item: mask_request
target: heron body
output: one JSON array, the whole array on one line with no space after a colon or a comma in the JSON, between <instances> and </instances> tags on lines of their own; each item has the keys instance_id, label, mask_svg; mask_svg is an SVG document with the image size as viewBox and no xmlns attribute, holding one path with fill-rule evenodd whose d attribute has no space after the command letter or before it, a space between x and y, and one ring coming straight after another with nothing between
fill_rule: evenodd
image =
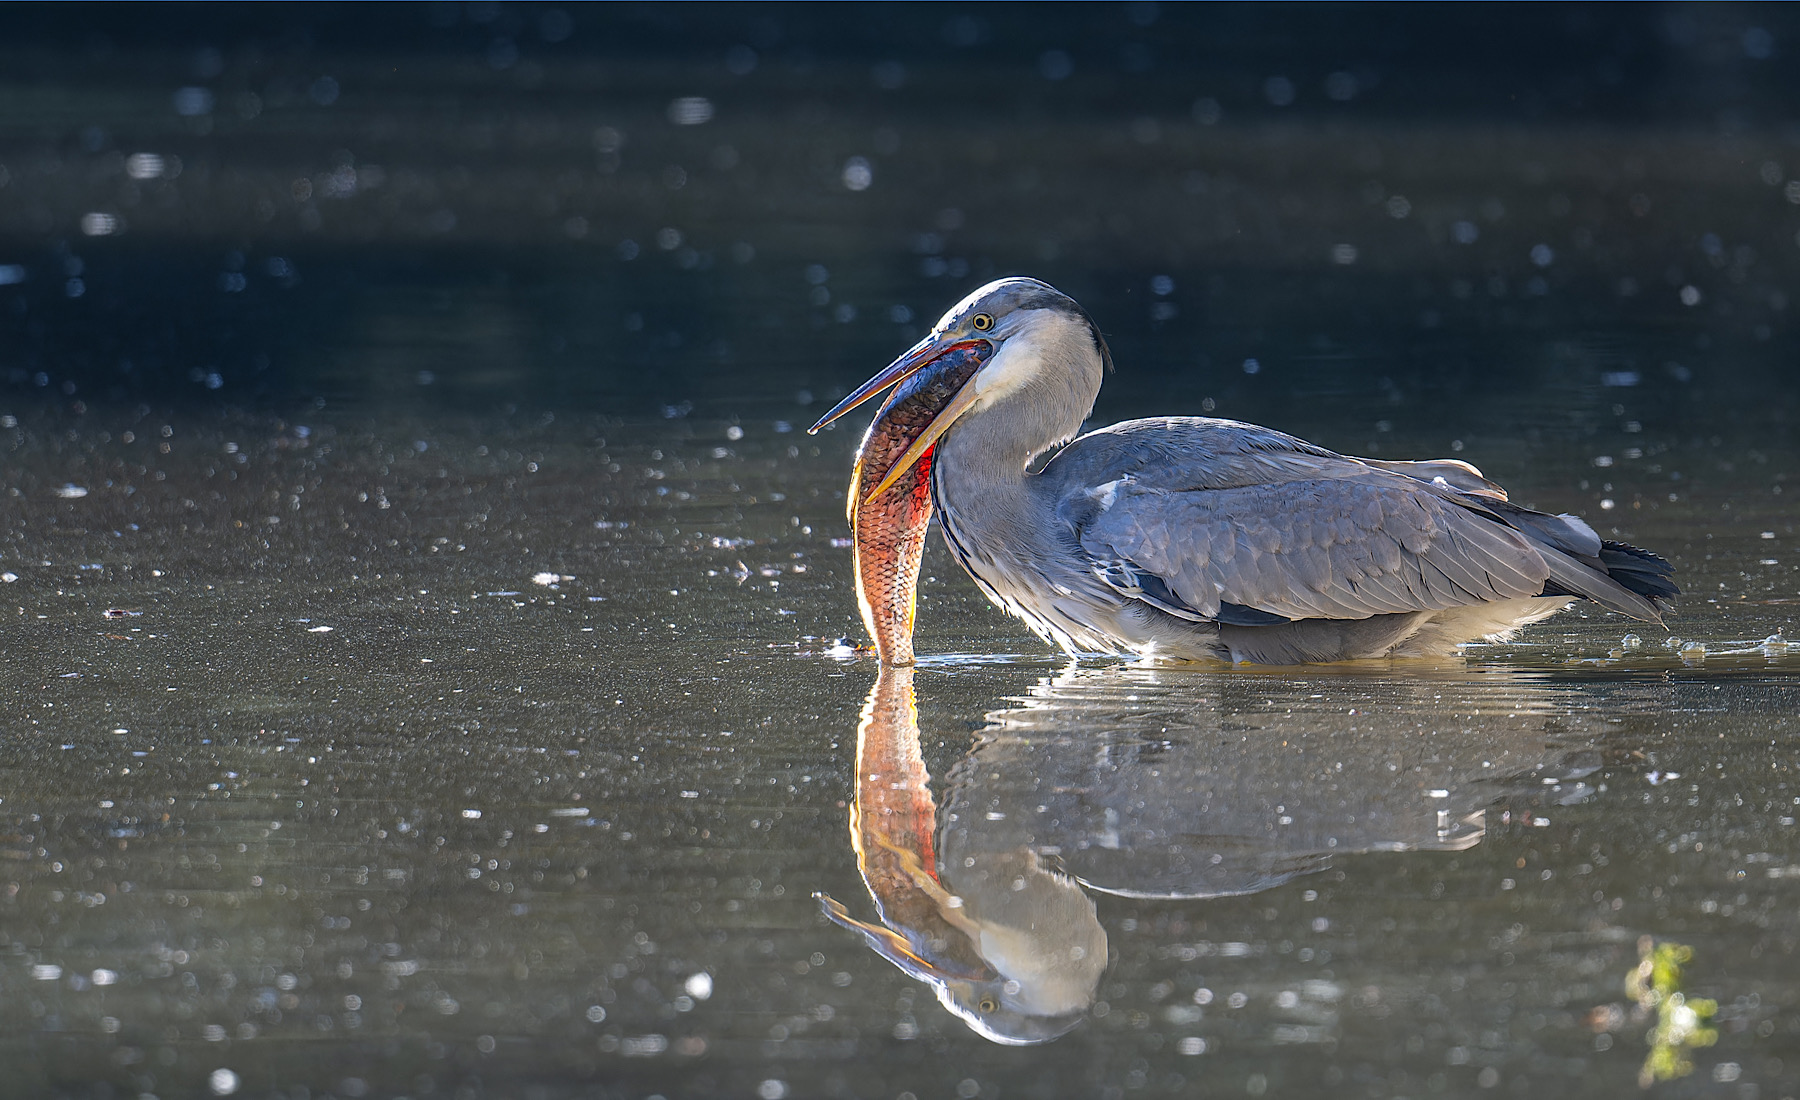
<instances>
[{"instance_id":1,"label":"heron body","mask_svg":"<svg viewBox=\"0 0 1800 1100\"><path fill-rule=\"evenodd\" d=\"M1472 466L1458 461L1388 462L1345 456L1270 429L1223 419L1169 416L1125 422L1075 438L1093 404L1111 357L1095 325L1073 300L1036 279L1012 278L990 283L951 309L926 338L825 417L821 425L887 386L904 381L913 395L905 425L878 417L869 434L889 442L858 466L851 510L915 488L927 468L932 501L952 552L991 600L1067 651L1275 664L1453 653L1464 642L1502 637L1583 597L1631 618L1655 622L1675 588L1669 563L1641 549L1603 540L1582 519L1519 508ZM864 596L864 622L891 630L899 611ZM887 460L899 437L912 440L898 459ZM920 401L940 406L920 427ZM910 641L911 591L907 591L905 621Z\"/></svg>"}]
</instances>

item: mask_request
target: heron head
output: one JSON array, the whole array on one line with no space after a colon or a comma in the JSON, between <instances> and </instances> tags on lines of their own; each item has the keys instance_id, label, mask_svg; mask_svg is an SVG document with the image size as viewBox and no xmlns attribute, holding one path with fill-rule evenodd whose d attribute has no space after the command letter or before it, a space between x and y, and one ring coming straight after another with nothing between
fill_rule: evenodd
<instances>
[{"instance_id":1,"label":"heron head","mask_svg":"<svg viewBox=\"0 0 1800 1100\"><path fill-rule=\"evenodd\" d=\"M1046 410L1082 404L1072 423L1053 427L1063 440L1074 433L1098 389L1100 373L1111 366L1110 352L1092 320L1073 299L1036 278L1008 277L979 288L945 313L925 337L832 409L808 431L816 432L865 400L926 370L954 352L972 352L984 359L981 366L923 426L905 452L880 481L864 480L873 487L864 495L869 499L884 491L934 445L960 417L1022 391L1069 391L1076 400L1039 403Z\"/></svg>"},{"instance_id":2,"label":"heron head","mask_svg":"<svg viewBox=\"0 0 1800 1100\"><path fill-rule=\"evenodd\" d=\"M1091 901L1071 879L1040 870L1034 857L1026 857L1030 864L1016 880L1009 869L998 891L984 890L996 911L985 915L977 910L980 897L961 898L959 908L942 911L943 920L917 921L920 909L895 896L884 897L883 921L892 921L901 912L913 912L916 924L891 927L856 920L835 899L815 894L827 919L861 934L871 948L912 977L930 984L941 1004L984 1038L1007 1045L1028 1045L1050 1041L1077 1027L1087 1016L1108 962L1107 938Z\"/></svg>"}]
</instances>

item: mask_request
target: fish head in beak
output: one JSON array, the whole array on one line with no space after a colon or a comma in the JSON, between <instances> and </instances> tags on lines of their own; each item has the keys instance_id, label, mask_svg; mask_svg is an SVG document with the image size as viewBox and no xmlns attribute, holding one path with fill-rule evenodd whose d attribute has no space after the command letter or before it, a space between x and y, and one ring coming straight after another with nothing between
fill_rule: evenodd
<instances>
[{"instance_id":1,"label":"fish head in beak","mask_svg":"<svg viewBox=\"0 0 1800 1100\"><path fill-rule=\"evenodd\" d=\"M973 388L967 384L981 364L993 356L994 343L977 335L936 330L842 401L810 430L814 432L891 385L893 391L877 413L858 456L857 475L860 498L867 500L888 489L923 456L966 407Z\"/></svg>"},{"instance_id":2,"label":"fish head in beak","mask_svg":"<svg viewBox=\"0 0 1800 1100\"><path fill-rule=\"evenodd\" d=\"M897 458L888 458L889 448L866 445L858 463L859 489L864 502L884 492L933 447L939 438L986 393L1016 384L1019 367L1003 368L1001 352L1009 340L1017 338L1023 347L1043 342L1045 332L1063 327L1091 346L1098 362L1110 362L1097 328L1071 299L1036 279L1013 277L987 284L950 309L926 337L834 407L808 431L815 432L890 386L896 388L874 420L890 441L904 436L905 445ZM872 427L869 443L878 434Z\"/></svg>"}]
</instances>

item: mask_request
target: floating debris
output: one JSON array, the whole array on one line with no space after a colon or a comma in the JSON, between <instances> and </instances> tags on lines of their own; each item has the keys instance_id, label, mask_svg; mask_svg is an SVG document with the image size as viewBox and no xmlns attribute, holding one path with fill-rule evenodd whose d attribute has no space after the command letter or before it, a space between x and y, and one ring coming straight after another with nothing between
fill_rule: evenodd
<instances>
[{"instance_id":1,"label":"floating debris","mask_svg":"<svg viewBox=\"0 0 1800 1100\"><path fill-rule=\"evenodd\" d=\"M1626 992L1642 1010L1656 1014L1656 1024L1645 1036L1650 1049L1637 1078L1641 1088L1687 1076L1694 1068L1689 1051L1715 1044L1719 1031L1708 1025L1718 1010L1715 1000L1687 997L1682 990L1683 966L1694 957L1691 946L1669 942L1658 944L1648 935L1639 940L1640 961L1626 978Z\"/></svg>"}]
</instances>

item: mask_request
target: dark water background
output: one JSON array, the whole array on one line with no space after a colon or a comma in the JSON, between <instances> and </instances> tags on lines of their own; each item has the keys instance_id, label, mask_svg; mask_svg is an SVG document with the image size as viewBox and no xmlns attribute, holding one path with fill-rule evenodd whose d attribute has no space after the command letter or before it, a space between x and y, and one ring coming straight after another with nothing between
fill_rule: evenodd
<instances>
[{"instance_id":1,"label":"dark water background","mask_svg":"<svg viewBox=\"0 0 1800 1100\"><path fill-rule=\"evenodd\" d=\"M1782 7L610 6L16 7L0 12L0 574L6 738L0 759L0 1092L16 1095L993 1097L1635 1095L1649 1025L1623 991L1642 936L1691 944L1690 994L1717 1000L1719 1038L1667 1094L1770 1098L1800 1093L1800 853L1794 672L1796 414L1800 412L1800 21ZM870 917L848 831L859 712L876 672L837 641L858 638L840 497L856 433L801 430L975 285L1009 272L1045 277L1091 310L1118 359L1094 419L1204 411L1271 424L1352 453L1468 459L1530 502L1667 554L1687 592L1667 633L1577 611L1445 666L1322 670L1143 669L1106 661L1071 670L986 603L935 544L920 607L919 731L940 807L1033 808L1045 788L1176 837L1244 835L1281 849L1279 817L1358 817L1392 848L1446 797L1478 821L1461 850L1317 853L1313 872L1242 897L1129 897L1145 852L1075 828L967 842L1061 848L1092 892L1110 963L1084 1025L1043 1048L990 1045L816 908L817 889ZM1200 789L1248 792L1230 811L1205 811Z\"/></svg>"}]
</instances>

